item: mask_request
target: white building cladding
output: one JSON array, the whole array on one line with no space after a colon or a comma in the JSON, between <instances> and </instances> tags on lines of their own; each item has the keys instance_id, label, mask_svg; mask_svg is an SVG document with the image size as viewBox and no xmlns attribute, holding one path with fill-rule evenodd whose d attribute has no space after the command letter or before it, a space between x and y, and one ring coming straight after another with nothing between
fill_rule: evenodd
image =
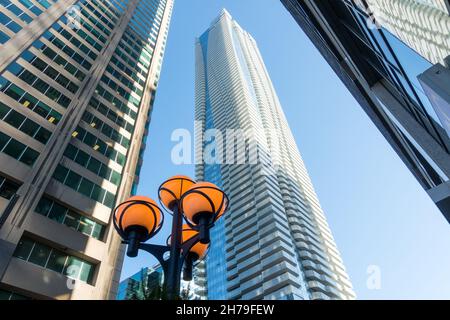
<instances>
[{"instance_id":1,"label":"white building cladding","mask_svg":"<svg viewBox=\"0 0 450 320\"><path fill-rule=\"evenodd\" d=\"M433 63L443 63L444 59L450 55L450 6L447 0L366 0L375 22L388 30L429 61Z\"/></svg>"},{"instance_id":2,"label":"white building cladding","mask_svg":"<svg viewBox=\"0 0 450 320\"><path fill-rule=\"evenodd\" d=\"M212 230L210 251L206 262L208 299L354 299L355 295L305 167L260 54L254 39L235 22L225 9L196 43L196 100L197 142L196 147L197 163L196 174L198 179L214 182L224 189L230 197L230 211ZM238 164L198 161L212 143L218 146L218 138L207 144L200 141L208 141L207 132L214 127L225 134L227 129L243 129L247 133L245 140L256 147L258 158L257 163ZM223 138L225 148L231 147L234 142ZM217 159L221 152L218 147L213 154ZM247 148L246 160L250 158L251 148Z\"/></svg>"}]
</instances>

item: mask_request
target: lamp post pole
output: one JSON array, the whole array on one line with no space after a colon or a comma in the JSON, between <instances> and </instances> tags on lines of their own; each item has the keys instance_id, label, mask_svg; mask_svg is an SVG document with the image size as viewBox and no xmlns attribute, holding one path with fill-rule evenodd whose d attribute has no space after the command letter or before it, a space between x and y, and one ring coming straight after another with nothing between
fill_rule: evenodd
<instances>
[{"instance_id":1,"label":"lamp post pole","mask_svg":"<svg viewBox=\"0 0 450 320\"><path fill-rule=\"evenodd\" d=\"M168 277L166 283L167 287L166 288L168 295L168 299L176 299L178 296L180 288L180 276L181 272L180 269L181 265L180 261L181 247L182 218L181 211L180 213L178 202L176 202L173 206L172 210L173 214L172 227L172 244L170 248L170 260L168 273Z\"/></svg>"}]
</instances>

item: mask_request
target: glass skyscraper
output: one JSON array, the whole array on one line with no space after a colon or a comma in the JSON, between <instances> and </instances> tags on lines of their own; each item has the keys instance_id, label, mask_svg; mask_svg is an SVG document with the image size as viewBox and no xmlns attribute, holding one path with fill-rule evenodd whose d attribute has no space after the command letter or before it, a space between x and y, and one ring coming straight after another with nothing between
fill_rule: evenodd
<instances>
[{"instance_id":1,"label":"glass skyscraper","mask_svg":"<svg viewBox=\"0 0 450 320\"><path fill-rule=\"evenodd\" d=\"M285 6L365 111L450 223L450 2L446 0L391 0L387 1L359 0L338 0L334 1L320 0L281 0Z\"/></svg>"},{"instance_id":2,"label":"glass skyscraper","mask_svg":"<svg viewBox=\"0 0 450 320\"><path fill-rule=\"evenodd\" d=\"M164 275L162 267L158 264L150 268L143 268L138 272L120 282L117 296L117 300L161 300L163 293L162 293L164 282ZM205 296L203 290L203 286L201 282L203 268L198 268L194 270L192 281L181 281L180 290L180 296L182 300L205 300Z\"/></svg>"},{"instance_id":3,"label":"glass skyscraper","mask_svg":"<svg viewBox=\"0 0 450 320\"><path fill-rule=\"evenodd\" d=\"M116 297L123 257L122 244L111 223L111 213L116 204L134 193L138 181L149 123L159 79L173 6L173 0L0 0L0 295L8 299L20 298L49 299L112 299Z\"/></svg>"},{"instance_id":4,"label":"glass skyscraper","mask_svg":"<svg viewBox=\"0 0 450 320\"><path fill-rule=\"evenodd\" d=\"M235 22L225 9L205 33L196 41L195 51L196 57L196 175L198 179L213 182L226 191L230 198L230 211L212 229L211 244L206 261L207 293L209 299L354 299L355 295L303 162L254 39ZM230 152L232 156L225 160L222 155Z\"/></svg>"}]
</instances>

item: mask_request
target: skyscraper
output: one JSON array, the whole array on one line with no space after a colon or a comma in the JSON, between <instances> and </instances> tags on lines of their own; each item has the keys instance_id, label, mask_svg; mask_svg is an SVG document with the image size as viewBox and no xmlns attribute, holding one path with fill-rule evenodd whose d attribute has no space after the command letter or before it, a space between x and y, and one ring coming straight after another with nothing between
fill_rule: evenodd
<instances>
[{"instance_id":1,"label":"skyscraper","mask_svg":"<svg viewBox=\"0 0 450 320\"><path fill-rule=\"evenodd\" d=\"M2 0L0 10L0 272L0 293L5 298L26 297L40 299L112 299L116 296L123 256L120 240L111 225L111 213L116 204L133 194L138 182L145 142L162 63L174 0L60 0Z\"/></svg>"},{"instance_id":2,"label":"skyscraper","mask_svg":"<svg viewBox=\"0 0 450 320\"><path fill-rule=\"evenodd\" d=\"M383 1L361 0L338 0L334 1L320 0L282 0L282 2L374 123L441 211L450 223L450 56L450 2L446 0L401 0Z\"/></svg>"},{"instance_id":3,"label":"skyscraper","mask_svg":"<svg viewBox=\"0 0 450 320\"><path fill-rule=\"evenodd\" d=\"M367 11L372 17L373 22L378 24L396 36L402 41L430 62L435 63L443 62L446 57L450 54L450 1L444 0L367 0ZM365 8L362 3L360 8Z\"/></svg>"},{"instance_id":4,"label":"skyscraper","mask_svg":"<svg viewBox=\"0 0 450 320\"><path fill-rule=\"evenodd\" d=\"M197 159L196 174L198 179L212 182L224 189L230 198L230 211L213 227L211 235L211 245L206 262L207 289L208 299L353 299L355 295L303 162L254 39L235 22L225 9L211 26L196 42L196 155Z\"/></svg>"}]
</instances>

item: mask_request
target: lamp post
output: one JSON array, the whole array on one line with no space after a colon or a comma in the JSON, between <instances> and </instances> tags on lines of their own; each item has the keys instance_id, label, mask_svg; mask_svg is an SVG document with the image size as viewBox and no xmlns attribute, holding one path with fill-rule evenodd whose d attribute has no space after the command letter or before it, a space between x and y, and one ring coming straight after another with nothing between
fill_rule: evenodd
<instances>
[{"instance_id":1,"label":"lamp post","mask_svg":"<svg viewBox=\"0 0 450 320\"><path fill-rule=\"evenodd\" d=\"M204 182L198 183L186 176L175 176L162 183L158 191L160 204L172 214L172 229L165 245L148 244L144 242L155 236L160 230L164 222L164 214L156 202L149 198L141 196L135 196L118 205L114 210L113 217L114 227L123 240L123 243L128 245L126 254L130 257L137 257L139 249L152 254L162 266L164 274L164 285L168 299L177 299L179 295L181 274L184 265L183 279L188 281L192 279L193 264L205 257L210 241L209 233L214 224L227 210L229 200L226 194L212 183ZM167 253L171 254L166 258Z\"/></svg>"}]
</instances>

